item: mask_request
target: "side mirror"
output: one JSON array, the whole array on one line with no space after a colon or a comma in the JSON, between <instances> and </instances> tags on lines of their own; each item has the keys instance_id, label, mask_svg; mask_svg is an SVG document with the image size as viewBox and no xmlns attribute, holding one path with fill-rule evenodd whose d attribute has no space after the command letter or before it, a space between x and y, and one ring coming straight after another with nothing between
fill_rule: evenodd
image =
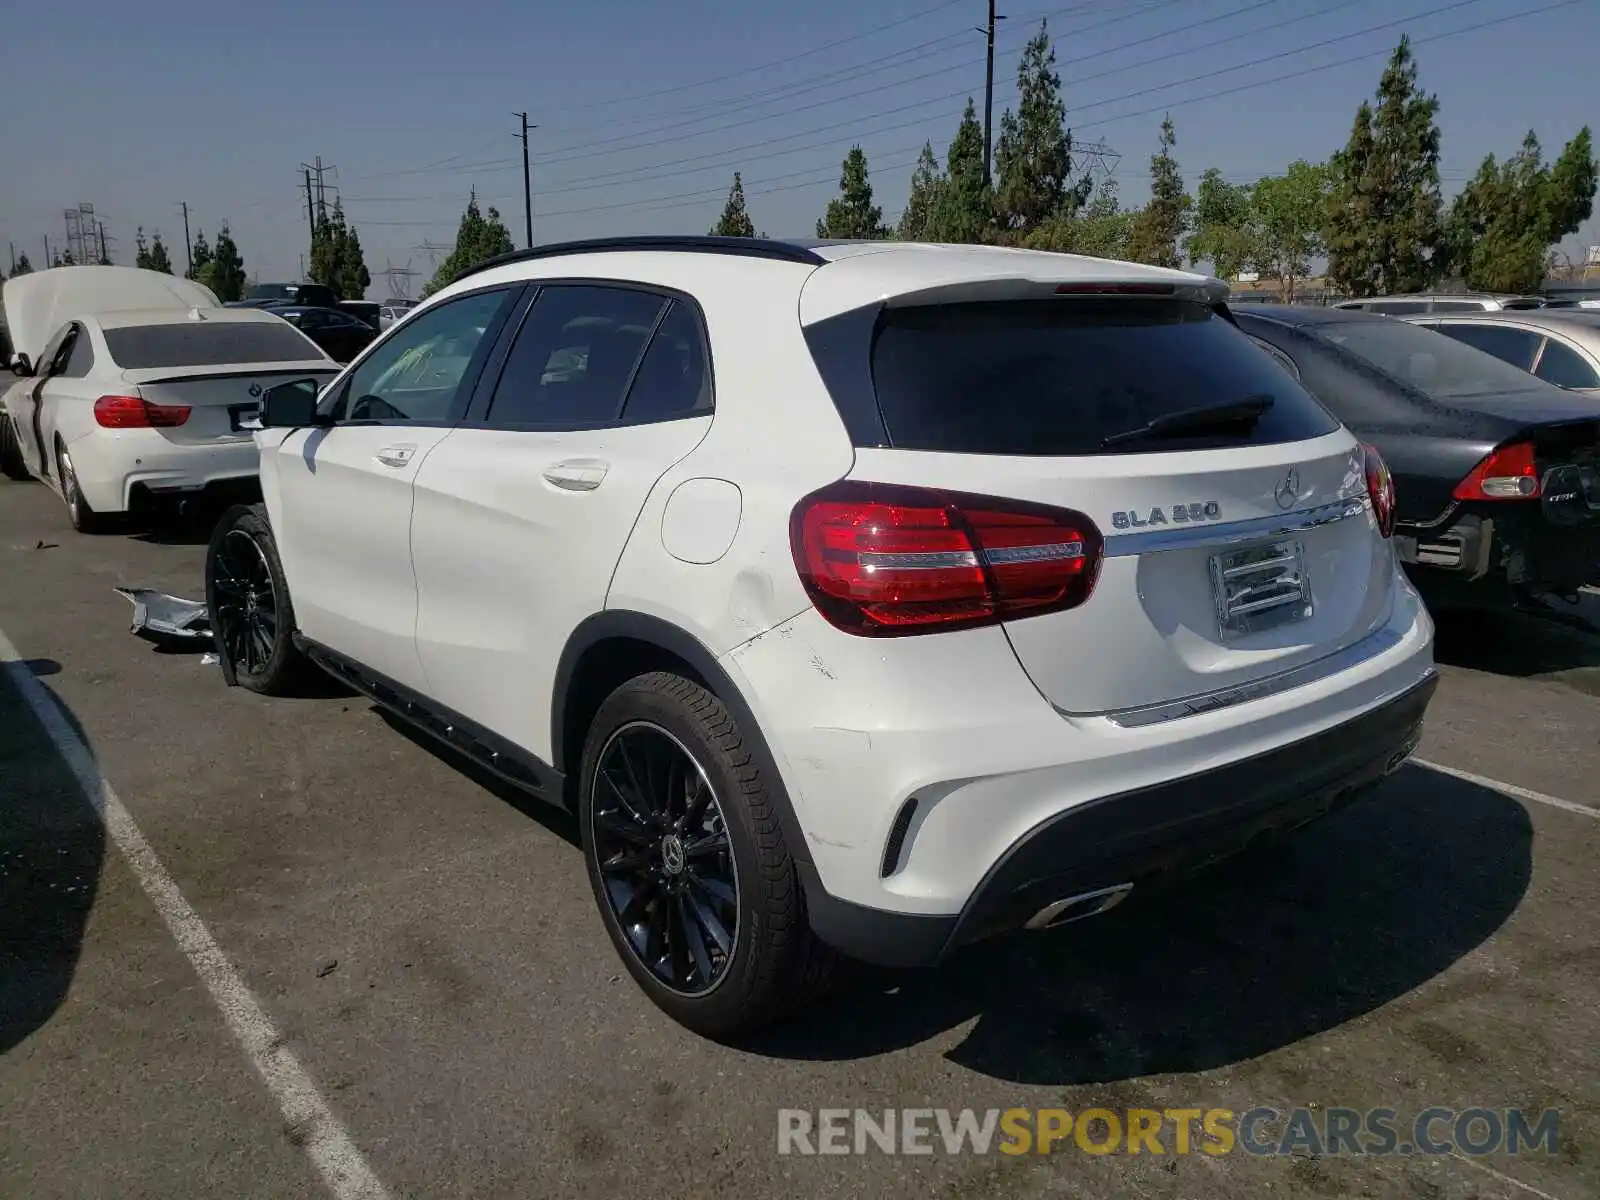
<instances>
[{"instance_id":1,"label":"side mirror","mask_svg":"<svg viewBox=\"0 0 1600 1200\"><path fill-rule=\"evenodd\" d=\"M18 352L12 356L10 367L14 375L25 378L33 375L33 367L27 355L22 352Z\"/></svg>"},{"instance_id":2,"label":"side mirror","mask_svg":"<svg viewBox=\"0 0 1600 1200\"><path fill-rule=\"evenodd\" d=\"M318 384L316 380L307 378L274 386L263 393L259 420L261 428L299 428L327 423L320 420L317 412Z\"/></svg>"}]
</instances>

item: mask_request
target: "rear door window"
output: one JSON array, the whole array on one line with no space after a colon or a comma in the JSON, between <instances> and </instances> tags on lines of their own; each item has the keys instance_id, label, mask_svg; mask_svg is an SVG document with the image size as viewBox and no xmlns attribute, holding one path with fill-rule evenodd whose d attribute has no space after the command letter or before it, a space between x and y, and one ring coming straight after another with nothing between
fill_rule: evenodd
<instances>
[{"instance_id":1,"label":"rear door window","mask_svg":"<svg viewBox=\"0 0 1600 1200\"><path fill-rule=\"evenodd\" d=\"M1338 428L1337 422L1296 380L1228 320L1204 305L1178 300L1056 300L1052 299L921 306L886 310L875 337L871 366L879 407L891 445L905 449L1011 455L1119 454L1281 443L1322 436ZM1202 432L1104 444L1105 440L1181 411L1265 400L1272 402L1257 418Z\"/></svg>"},{"instance_id":2,"label":"rear door window","mask_svg":"<svg viewBox=\"0 0 1600 1200\"><path fill-rule=\"evenodd\" d=\"M1505 326L1459 322L1447 323L1438 325L1439 332L1490 354L1523 370L1531 370L1541 339L1539 335L1526 330Z\"/></svg>"},{"instance_id":3,"label":"rear door window","mask_svg":"<svg viewBox=\"0 0 1600 1200\"><path fill-rule=\"evenodd\" d=\"M1540 378L1561 387L1573 389L1591 389L1600 388L1600 378L1595 369L1571 348L1553 339L1548 339L1539 360L1536 375Z\"/></svg>"},{"instance_id":4,"label":"rear door window","mask_svg":"<svg viewBox=\"0 0 1600 1200\"><path fill-rule=\"evenodd\" d=\"M663 295L636 289L583 285L555 285L542 288L516 336L491 400L487 422L496 427L575 428L609 424L617 421L641 357L669 301Z\"/></svg>"},{"instance_id":5,"label":"rear door window","mask_svg":"<svg viewBox=\"0 0 1600 1200\"><path fill-rule=\"evenodd\" d=\"M1391 315L1400 315L1424 313L1429 309L1429 301L1375 301L1367 304L1366 311Z\"/></svg>"}]
</instances>

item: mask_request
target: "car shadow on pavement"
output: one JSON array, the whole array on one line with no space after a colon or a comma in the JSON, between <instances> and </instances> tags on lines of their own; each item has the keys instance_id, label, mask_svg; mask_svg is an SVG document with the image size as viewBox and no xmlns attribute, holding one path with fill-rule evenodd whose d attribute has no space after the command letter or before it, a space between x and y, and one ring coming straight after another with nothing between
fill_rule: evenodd
<instances>
[{"instance_id":1,"label":"car shadow on pavement","mask_svg":"<svg viewBox=\"0 0 1600 1200\"><path fill-rule=\"evenodd\" d=\"M1477 613L1443 611L1434 614L1437 629L1435 651L1438 662L1458 667L1514 677L1546 676L1590 668L1600 668L1600 634L1517 613ZM1578 606L1555 605L1556 611L1583 617L1600 627L1600 598L1585 595Z\"/></svg>"},{"instance_id":2,"label":"car shadow on pavement","mask_svg":"<svg viewBox=\"0 0 1600 1200\"><path fill-rule=\"evenodd\" d=\"M1516 908L1530 880L1532 831L1525 809L1504 795L1416 767L1407 767L1366 800L1303 830L1275 848L1254 853L1140 903L1137 895L1110 914L1046 932L1010 935L966 949L935 971L876 979L744 1044L744 1049L766 1056L810 1060L848 1060L904 1049L977 1019L949 1060L996 1079L1038 1085L1102 1084L1157 1073L1194 1072L1240 1063L1366 1014L1435 977L1491 936Z\"/></svg>"},{"instance_id":3,"label":"car shadow on pavement","mask_svg":"<svg viewBox=\"0 0 1600 1200\"><path fill-rule=\"evenodd\" d=\"M83 796L79 783L34 715L7 670L0 670L0 885L0 1055L10 1051L48 1021L63 1002L77 966L86 924L97 892L106 845L104 826ZM60 666L47 659L21 664L37 675L57 674ZM87 745L78 721L59 703L56 707Z\"/></svg>"}]
</instances>

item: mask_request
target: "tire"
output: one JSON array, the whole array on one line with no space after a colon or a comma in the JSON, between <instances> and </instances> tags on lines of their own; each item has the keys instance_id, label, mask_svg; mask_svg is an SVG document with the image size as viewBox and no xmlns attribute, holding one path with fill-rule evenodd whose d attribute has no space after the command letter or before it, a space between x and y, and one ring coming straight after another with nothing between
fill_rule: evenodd
<instances>
[{"instance_id":1,"label":"tire","mask_svg":"<svg viewBox=\"0 0 1600 1200\"><path fill-rule=\"evenodd\" d=\"M206 598L216 649L228 682L262 695L293 695L316 673L313 665L294 644L295 620L287 583L263 504L233 506L223 514L211 538L206 557Z\"/></svg>"},{"instance_id":2,"label":"tire","mask_svg":"<svg viewBox=\"0 0 1600 1200\"><path fill-rule=\"evenodd\" d=\"M0 409L0 473L12 480L25 481L31 478L21 451L21 447L13 420L6 412Z\"/></svg>"},{"instance_id":3,"label":"tire","mask_svg":"<svg viewBox=\"0 0 1600 1200\"><path fill-rule=\"evenodd\" d=\"M111 523L108 517L95 511L83 495L71 459L64 445L58 443L56 451L58 475L63 500L66 504L71 525L79 534L92 535L106 532Z\"/></svg>"},{"instance_id":4,"label":"tire","mask_svg":"<svg viewBox=\"0 0 1600 1200\"><path fill-rule=\"evenodd\" d=\"M589 878L607 932L633 978L655 1004L683 1026L712 1039L725 1040L786 1016L821 993L836 973L838 955L815 938L808 923L799 879L775 810L771 789L782 784L763 778L731 714L711 692L690 680L666 671L636 677L615 690L600 707L586 737L581 769L579 824ZM659 811L642 823L621 806L646 793L678 821L669 824ZM725 952L695 911L715 917L727 936L726 917L733 913L734 925ZM690 924L700 928L700 948L711 964L707 972L691 946ZM673 745L688 760L675 777L670 766ZM698 822L683 810L705 793ZM690 969L671 980L675 963ZM677 805L670 799L680 788L685 792ZM713 849L720 832L725 850ZM650 875L638 863L648 858ZM608 782L621 778L623 791Z\"/></svg>"}]
</instances>

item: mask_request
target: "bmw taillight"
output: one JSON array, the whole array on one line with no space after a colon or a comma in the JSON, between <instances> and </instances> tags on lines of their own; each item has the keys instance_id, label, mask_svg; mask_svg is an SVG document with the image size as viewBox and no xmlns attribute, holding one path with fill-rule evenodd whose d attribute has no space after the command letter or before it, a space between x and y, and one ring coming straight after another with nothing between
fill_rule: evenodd
<instances>
[{"instance_id":1,"label":"bmw taillight","mask_svg":"<svg viewBox=\"0 0 1600 1200\"><path fill-rule=\"evenodd\" d=\"M1386 464L1376 448L1368 444L1363 445L1366 484L1374 515L1381 534L1386 538L1391 536L1395 524L1396 493L1392 477Z\"/></svg>"},{"instance_id":2,"label":"bmw taillight","mask_svg":"<svg viewBox=\"0 0 1600 1200\"><path fill-rule=\"evenodd\" d=\"M1081 513L1018 501L898 485L843 480L807 497L796 506L791 523L792 551L801 579L820 613L839 629L863 636L889 636L963 628L1068 609L1083 603L1092 590L1101 559L1102 537L1091 521Z\"/></svg>"},{"instance_id":3,"label":"bmw taillight","mask_svg":"<svg viewBox=\"0 0 1600 1200\"><path fill-rule=\"evenodd\" d=\"M1533 443L1521 442L1498 448L1483 459L1453 491L1454 499L1466 501L1536 499L1541 493Z\"/></svg>"},{"instance_id":4,"label":"bmw taillight","mask_svg":"<svg viewBox=\"0 0 1600 1200\"><path fill-rule=\"evenodd\" d=\"M96 399L93 409L95 420L102 427L116 429L181 426L189 419L190 406L153 404L137 396L107 395Z\"/></svg>"}]
</instances>

